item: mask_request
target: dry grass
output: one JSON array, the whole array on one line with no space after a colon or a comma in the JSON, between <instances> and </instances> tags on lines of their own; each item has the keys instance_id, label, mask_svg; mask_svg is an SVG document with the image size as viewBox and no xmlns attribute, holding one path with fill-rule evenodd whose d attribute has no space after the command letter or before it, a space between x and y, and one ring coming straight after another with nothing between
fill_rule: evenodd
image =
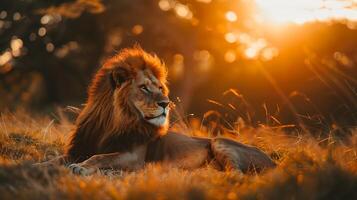
<instances>
[{"instance_id":1,"label":"dry grass","mask_svg":"<svg viewBox=\"0 0 357 200\"><path fill-rule=\"evenodd\" d=\"M306 134L286 134L282 130L270 127L251 128L247 127L241 127L238 134L235 138L241 142L258 146L263 149L273 157L278 164L278 168L259 174L244 175L236 172L220 172L208 167L192 171L169 168L157 165L150 165L141 171L133 173L116 172L86 177L75 176L63 167L53 168L45 170L32 166L32 163L61 154L68 133L72 125L65 118L53 119L46 117L27 115L22 112L12 113L2 113L0 120L0 199L196 199L317 199L357 199L357 130L349 138L341 138L335 135L331 135L324 139L316 139ZM195 133L202 134L196 128Z\"/></svg>"}]
</instances>

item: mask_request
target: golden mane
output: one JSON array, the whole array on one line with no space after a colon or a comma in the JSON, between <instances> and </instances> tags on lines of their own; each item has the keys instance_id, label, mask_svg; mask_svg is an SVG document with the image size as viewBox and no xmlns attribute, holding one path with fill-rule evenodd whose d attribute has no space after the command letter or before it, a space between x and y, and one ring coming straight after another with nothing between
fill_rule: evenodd
<instances>
[{"instance_id":1,"label":"golden mane","mask_svg":"<svg viewBox=\"0 0 357 200\"><path fill-rule=\"evenodd\" d=\"M166 82L167 71L162 61L156 55L148 54L139 47L135 47L122 50L111 58L108 59L95 75L90 85L88 92L88 99L84 108L78 117L75 124L76 125L66 152L69 157L74 161L80 162L88 158L93 155L101 153L117 152L130 150L135 145L145 143L157 137L165 130L142 122L129 105L127 99L129 88L124 86L118 90L113 89L111 76L113 72L119 68L125 69L126 74L126 78L134 77L136 72L139 70L149 69L158 80L165 84ZM119 91L119 98L115 98L114 93Z\"/></svg>"}]
</instances>

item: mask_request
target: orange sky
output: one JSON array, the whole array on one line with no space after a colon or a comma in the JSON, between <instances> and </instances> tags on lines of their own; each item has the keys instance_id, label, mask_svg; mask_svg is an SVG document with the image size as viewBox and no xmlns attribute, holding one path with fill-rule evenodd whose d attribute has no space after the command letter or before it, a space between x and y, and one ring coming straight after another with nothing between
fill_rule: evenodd
<instances>
[{"instance_id":1,"label":"orange sky","mask_svg":"<svg viewBox=\"0 0 357 200\"><path fill-rule=\"evenodd\" d=\"M280 23L291 22L299 24L312 21L346 20L357 21L357 0L298 0L294 1L280 0L255 0L259 11L258 17L262 17L262 19L266 19L274 23Z\"/></svg>"}]
</instances>

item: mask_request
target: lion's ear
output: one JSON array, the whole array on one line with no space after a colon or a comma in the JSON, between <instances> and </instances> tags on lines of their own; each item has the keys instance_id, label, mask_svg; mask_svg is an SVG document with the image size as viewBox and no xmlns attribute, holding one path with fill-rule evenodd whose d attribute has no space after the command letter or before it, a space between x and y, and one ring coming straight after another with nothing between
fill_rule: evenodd
<instances>
[{"instance_id":1,"label":"lion's ear","mask_svg":"<svg viewBox=\"0 0 357 200\"><path fill-rule=\"evenodd\" d=\"M130 79L130 74L128 70L120 67L120 68L115 69L112 73L111 71L110 78L111 84L113 87L114 88L119 87L125 82Z\"/></svg>"}]
</instances>

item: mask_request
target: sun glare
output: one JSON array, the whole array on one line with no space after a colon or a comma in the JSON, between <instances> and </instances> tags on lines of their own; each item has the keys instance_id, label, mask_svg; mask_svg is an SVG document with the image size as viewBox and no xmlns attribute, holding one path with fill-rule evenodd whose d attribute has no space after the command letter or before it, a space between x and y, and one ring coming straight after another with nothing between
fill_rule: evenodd
<instances>
[{"instance_id":1,"label":"sun glare","mask_svg":"<svg viewBox=\"0 0 357 200\"><path fill-rule=\"evenodd\" d=\"M301 24L312 21L346 20L353 21L357 21L357 0L300 0L296 1L278 0L256 0L256 4L261 15L263 19L276 23L283 23L290 22L294 23Z\"/></svg>"}]
</instances>

